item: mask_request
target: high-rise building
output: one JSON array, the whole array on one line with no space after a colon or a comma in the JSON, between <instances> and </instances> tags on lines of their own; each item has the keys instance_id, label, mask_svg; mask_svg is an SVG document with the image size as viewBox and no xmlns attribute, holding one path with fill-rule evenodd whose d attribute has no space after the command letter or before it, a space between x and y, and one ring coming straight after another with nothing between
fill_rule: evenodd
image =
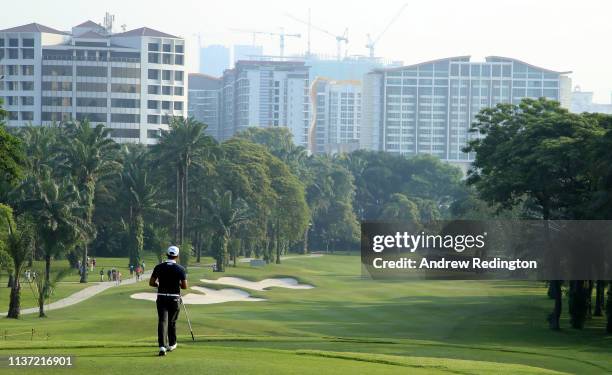
<instances>
[{"instance_id":1,"label":"high-rise building","mask_svg":"<svg viewBox=\"0 0 612 375\"><path fill-rule=\"evenodd\" d=\"M313 81L311 88L311 121L309 149L313 153L322 153L333 154L353 151L360 148L361 108L361 81L335 81L322 78L318 78Z\"/></svg>"},{"instance_id":2,"label":"high-rise building","mask_svg":"<svg viewBox=\"0 0 612 375\"><path fill-rule=\"evenodd\" d=\"M221 78L217 78L202 74L194 73L190 73L188 77L188 115L207 125L206 133L218 140L220 139L219 133L221 102L221 94L222 82Z\"/></svg>"},{"instance_id":3,"label":"high-rise building","mask_svg":"<svg viewBox=\"0 0 612 375\"><path fill-rule=\"evenodd\" d=\"M238 61L235 68L226 71L223 76L222 89L222 117L220 135L220 139L228 139L236 133L251 127L261 127L284 126L289 128L293 135L294 144L306 147L308 138L309 116L309 83L308 68L303 62L289 61Z\"/></svg>"},{"instance_id":4,"label":"high-rise building","mask_svg":"<svg viewBox=\"0 0 612 375\"><path fill-rule=\"evenodd\" d=\"M199 69L200 73L209 75L215 77L221 77L223 71L230 68L230 49L222 45L209 45L200 49L200 67Z\"/></svg>"},{"instance_id":5,"label":"high-rise building","mask_svg":"<svg viewBox=\"0 0 612 375\"><path fill-rule=\"evenodd\" d=\"M95 124L102 123L111 129L111 136L121 142L154 144L160 128L167 128L168 116L187 116L187 83L185 75L185 41L181 38L145 27L113 34L94 22L87 21L66 32L33 23L0 31L0 77L0 97L4 98L6 109L9 113L8 126L22 126L28 124L43 125L61 121L86 119Z\"/></svg>"},{"instance_id":6,"label":"high-rise building","mask_svg":"<svg viewBox=\"0 0 612 375\"><path fill-rule=\"evenodd\" d=\"M462 149L474 134L468 132L476 114L483 108L492 107L499 103L518 103L524 98L535 98L544 97L566 103L568 82L567 72L561 72L540 68L515 59L500 57L487 57L484 62L470 62L470 56L463 56L437 60L403 67L374 71L366 76L364 83L364 109L363 118L367 126L362 128L363 144L378 150L409 155L424 153L436 155L442 159L460 164L470 163L475 155L463 153Z\"/></svg>"},{"instance_id":7,"label":"high-rise building","mask_svg":"<svg viewBox=\"0 0 612 375\"><path fill-rule=\"evenodd\" d=\"M263 47L255 45L233 45L233 61L234 65L239 61L258 60L263 54Z\"/></svg>"},{"instance_id":8,"label":"high-rise building","mask_svg":"<svg viewBox=\"0 0 612 375\"><path fill-rule=\"evenodd\" d=\"M612 96L610 104L598 103L593 102L593 92L581 91L578 86L572 93L571 105L570 110L575 113L590 112L595 113L599 113L612 114Z\"/></svg>"}]
</instances>

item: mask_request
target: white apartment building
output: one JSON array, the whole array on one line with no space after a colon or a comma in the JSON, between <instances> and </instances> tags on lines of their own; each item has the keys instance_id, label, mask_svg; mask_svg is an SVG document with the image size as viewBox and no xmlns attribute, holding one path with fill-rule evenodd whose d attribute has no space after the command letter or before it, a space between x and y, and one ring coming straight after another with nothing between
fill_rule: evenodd
<instances>
[{"instance_id":1,"label":"white apartment building","mask_svg":"<svg viewBox=\"0 0 612 375\"><path fill-rule=\"evenodd\" d=\"M8 126L45 125L55 122L86 119L95 124L101 123L110 128L112 137L120 142L153 144L161 128L167 128L168 116L187 116L187 78L185 72L185 41L181 38L145 27L119 33L112 33L92 21L86 21L67 32L34 23L7 29L0 31L0 95L9 114Z\"/></svg>"},{"instance_id":2,"label":"white apartment building","mask_svg":"<svg viewBox=\"0 0 612 375\"><path fill-rule=\"evenodd\" d=\"M230 138L237 133L245 130L250 127L262 127L283 126L288 127L292 134L296 145L307 147L310 109L309 100L309 69L303 62L291 61L238 61L235 68L225 71L222 80L222 113L221 128L219 133L222 140Z\"/></svg>"},{"instance_id":3,"label":"white apartment building","mask_svg":"<svg viewBox=\"0 0 612 375\"><path fill-rule=\"evenodd\" d=\"M360 81L335 81L324 78L315 78L311 88L311 105L312 111L309 148L312 153L321 153L334 154L354 151L360 148L360 143L362 91Z\"/></svg>"},{"instance_id":4,"label":"white apartment building","mask_svg":"<svg viewBox=\"0 0 612 375\"><path fill-rule=\"evenodd\" d=\"M489 56L482 62L471 62L469 56L460 56L389 69L380 69L367 74L364 79L364 89L363 122L368 125L361 130L365 148L407 155L432 154L443 160L465 167L473 161L475 155L464 153L463 149L471 138L478 136L468 131L480 110L501 103L518 104L524 98L538 98L543 97L561 102L562 106L569 107L568 95L571 82L567 74L572 72L560 72L542 68L512 58Z\"/></svg>"}]
</instances>

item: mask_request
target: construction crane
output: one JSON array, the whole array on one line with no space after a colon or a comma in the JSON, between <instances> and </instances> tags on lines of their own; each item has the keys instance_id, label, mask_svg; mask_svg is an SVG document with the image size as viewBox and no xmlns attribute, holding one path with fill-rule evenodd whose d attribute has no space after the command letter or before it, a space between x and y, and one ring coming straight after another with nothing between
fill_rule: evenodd
<instances>
[{"instance_id":1,"label":"construction crane","mask_svg":"<svg viewBox=\"0 0 612 375\"><path fill-rule=\"evenodd\" d=\"M345 49L348 42L348 28L345 29L342 35L337 35L322 28L314 25L310 21L310 11L309 14L309 18L307 22L290 14L285 13L286 16L294 20L307 26L308 28L308 34L310 37L310 30L311 28L318 31L333 37L336 39L337 47L337 59L340 60L342 59L341 53L342 43L345 43ZM308 49L307 54L310 55L310 38L309 36L308 45Z\"/></svg>"},{"instance_id":2,"label":"construction crane","mask_svg":"<svg viewBox=\"0 0 612 375\"><path fill-rule=\"evenodd\" d=\"M401 7L395 14L391 20L386 26L383 30L373 41L370 35L371 34L367 34L368 44L367 42L366 46L369 50L369 54L370 58L374 58L375 54L374 50L376 45L389 29L397 20L408 5L408 3L404 3Z\"/></svg>"},{"instance_id":3,"label":"construction crane","mask_svg":"<svg viewBox=\"0 0 612 375\"><path fill-rule=\"evenodd\" d=\"M263 35L274 36L279 37L280 51L280 57L283 58L284 56L285 42L285 38L290 37L300 38L302 36L299 34L286 33L282 27L279 32L273 32L253 30L237 29L231 29L232 31L245 33L249 33L253 35L253 45L255 45L257 35Z\"/></svg>"}]
</instances>

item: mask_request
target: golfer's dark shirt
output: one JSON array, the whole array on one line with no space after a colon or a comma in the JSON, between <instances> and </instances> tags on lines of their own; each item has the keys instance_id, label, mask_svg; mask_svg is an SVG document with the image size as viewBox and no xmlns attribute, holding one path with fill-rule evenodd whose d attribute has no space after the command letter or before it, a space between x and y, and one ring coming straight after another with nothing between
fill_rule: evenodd
<instances>
[{"instance_id":1,"label":"golfer's dark shirt","mask_svg":"<svg viewBox=\"0 0 612 375\"><path fill-rule=\"evenodd\" d=\"M180 283L182 280L186 280L186 273L183 267L173 262L164 262L157 265L153 270L152 277L157 279L159 284L158 289L158 293L169 294L180 294Z\"/></svg>"}]
</instances>

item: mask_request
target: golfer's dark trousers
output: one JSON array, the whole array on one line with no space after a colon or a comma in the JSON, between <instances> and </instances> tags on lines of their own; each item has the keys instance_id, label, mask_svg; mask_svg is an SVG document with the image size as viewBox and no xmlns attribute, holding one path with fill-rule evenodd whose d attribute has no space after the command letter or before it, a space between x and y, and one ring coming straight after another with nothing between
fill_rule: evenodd
<instances>
[{"instance_id":1,"label":"golfer's dark trousers","mask_svg":"<svg viewBox=\"0 0 612 375\"><path fill-rule=\"evenodd\" d=\"M179 297L162 296L158 295L156 301L158 316L158 343L160 347L164 346L165 347L174 345L177 341L176 336L176 323L179 313Z\"/></svg>"}]
</instances>

